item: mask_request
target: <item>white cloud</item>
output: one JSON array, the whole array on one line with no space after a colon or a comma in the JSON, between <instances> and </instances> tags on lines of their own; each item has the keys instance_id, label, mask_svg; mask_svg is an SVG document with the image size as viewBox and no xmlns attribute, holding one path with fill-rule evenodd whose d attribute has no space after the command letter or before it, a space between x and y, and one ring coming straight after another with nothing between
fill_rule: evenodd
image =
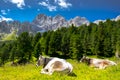
<instances>
[{"instance_id":1,"label":"white cloud","mask_svg":"<svg viewBox=\"0 0 120 80\"><path fill-rule=\"evenodd\" d=\"M100 22L104 22L102 23L106 22L106 20L102 20L98 19L100 20L96 20L92 23L99 24ZM115 18L109 19L112 21L116 21L120 20L120 15L119 15Z\"/></svg>"},{"instance_id":2,"label":"white cloud","mask_svg":"<svg viewBox=\"0 0 120 80\"><path fill-rule=\"evenodd\" d=\"M68 7L72 6L72 4L67 2L65 1L67 0L55 0L55 4L56 2L60 7L64 8L68 8Z\"/></svg>"},{"instance_id":3,"label":"white cloud","mask_svg":"<svg viewBox=\"0 0 120 80\"><path fill-rule=\"evenodd\" d=\"M47 7L49 9L49 11L56 11L56 8L58 7L49 4L48 0L47 2L40 2L38 4ZM48 2L48 3L47 3Z\"/></svg>"},{"instance_id":4,"label":"white cloud","mask_svg":"<svg viewBox=\"0 0 120 80\"><path fill-rule=\"evenodd\" d=\"M2 15L7 15L8 13L9 11L10 13L10 9L6 9L8 10L2 10L0 11Z\"/></svg>"},{"instance_id":5,"label":"white cloud","mask_svg":"<svg viewBox=\"0 0 120 80\"><path fill-rule=\"evenodd\" d=\"M48 11L56 11L57 9L57 8L61 7L62 8L66 8L64 9L71 7L73 5L70 3L66 1L68 0L53 0L53 2L50 2L49 0L45 0L38 3L38 4L47 8L48 9L50 10Z\"/></svg>"},{"instance_id":6,"label":"white cloud","mask_svg":"<svg viewBox=\"0 0 120 80\"><path fill-rule=\"evenodd\" d=\"M99 24L100 22L104 22L102 23L106 22L106 20L102 20L98 19L100 20L96 20L92 23Z\"/></svg>"},{"instance_id":7,"label":"white cloud","mask_svg":"<svg viewBox=\"0 0 120 80\"><path fill-rule=\"evenodd\" d=\"M0 22L5 21L13 21L13 19L11 18L7 18L1 15L0 16Z\"/></svg>"},{"instance_id":8,"label":"white cloud","mask_svg":"<svg viewBox=\"0 0 120 80\"><path fill-rule=\"evenodd\" d=\"M23 9L23 6L25 6L24 0L9 0L11 3L16 4L18 8Z\"/></svg>"},{"instance_id":9,"label":"white cloud","mask_svg":"<svg viewBox=\"0 0 120 80\"><path fill-rule=\"evenodd\" d=\"M5 15L7 14L5 10L1 10L1 12L4 16Z\"/></svg>"},{"instance_id":10,"label":"white cloud","mask_svg":"<svg viewBox=\"0 0 120 80\"><path fill-rule=\"evenodd\" d=\"M120 20L120 16L119 14L116 18L115 18L111 20L116 21Z\"/></svg>"}]
</instances>

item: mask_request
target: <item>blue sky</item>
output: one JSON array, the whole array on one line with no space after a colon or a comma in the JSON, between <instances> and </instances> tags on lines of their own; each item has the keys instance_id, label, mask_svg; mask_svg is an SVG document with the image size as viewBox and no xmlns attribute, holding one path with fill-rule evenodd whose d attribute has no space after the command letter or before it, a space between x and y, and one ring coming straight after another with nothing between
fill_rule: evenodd
<instances>
[{"instance_id":1,"label":"blue sky","mask_svg":"<svg viewBox=\"0 0 120 80\"><path fill-rule=\"evenodd\" d=\"M41 14L45 14L49 16L54 16L58 14L59 14L65 17L67 20L75 17L76 16L86 17L90 22L100 19L104 20L109 18L110 19L114 18L119 15L120 15L120 0L0 0L0 17L7 20L18 20L22 22L23 21L30 21L30 22L37 16L35 15Z\"/></svg>"}]
</instances>

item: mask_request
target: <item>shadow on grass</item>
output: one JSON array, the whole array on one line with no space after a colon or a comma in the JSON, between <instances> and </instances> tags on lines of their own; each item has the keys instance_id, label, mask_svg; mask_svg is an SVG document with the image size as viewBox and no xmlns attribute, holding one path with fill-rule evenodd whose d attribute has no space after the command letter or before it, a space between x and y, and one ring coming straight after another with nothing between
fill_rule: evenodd
<instances>
[{"instance_id":1,"label":"shadow on grass","mask_svg":"<svg viewBox=\"0 0 120 80\"><path fill-rule=\"evenodd\" d=\"M69 75L67 76L76 77L78 76L74 73L70 73L71 74L67 74Z\"/></svg>"}]
</instances>

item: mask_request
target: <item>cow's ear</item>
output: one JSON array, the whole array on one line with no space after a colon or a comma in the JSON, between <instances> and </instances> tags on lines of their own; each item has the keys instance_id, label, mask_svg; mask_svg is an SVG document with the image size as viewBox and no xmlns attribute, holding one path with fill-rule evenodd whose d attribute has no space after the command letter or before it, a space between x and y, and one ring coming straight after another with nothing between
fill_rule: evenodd
<instances>
[{"instance_id":1,"label":"cow's ear","mask_svg":"<svg viewBox=\"0 0 120 80\"><path fill-rule=\"evenodd\" d=\"M42 55L39 55L39 59L43 58L42 57Z\"/></svg>"},{"instance_id":2,"label":"cow's ear","mask_svg":"<svg viewBox=\"0 0 120 80\"><path fill-rule=\"evenodd\" d=\"M42 57L44 56L40 55L41 58L44 58Z\"/></svg>"}]
</instances>

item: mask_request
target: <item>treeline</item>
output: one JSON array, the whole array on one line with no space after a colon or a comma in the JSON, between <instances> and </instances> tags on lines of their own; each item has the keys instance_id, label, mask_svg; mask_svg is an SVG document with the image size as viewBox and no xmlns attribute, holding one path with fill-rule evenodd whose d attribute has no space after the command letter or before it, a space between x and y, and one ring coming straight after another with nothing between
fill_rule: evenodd
<instances>
[{"instance_id":1,"label":"treeline","mask_svg":"<svg viewBox=\"0 0 120 80\"><path fill-rule=\"evenodd\" d=\"M34 35L27 33L29 32L24 32L18 36L16 40L12 41L1 41L0 44L0 63L1 65L9 61L20 63L24 63L29 62L35 59L36 57L36 60L39 56L39 54L45 55L54 56L65 58L79 59L83 54L90 55L94 55L98 57L110 57L114 56L116 51L119 52L120 50L120 21L114 21L108 20L105 22L100 22L99 25L92 23L89 26L83 25L79 27L74 27L76 26L72 25L68 28L64 27L55 31L50 31L42 33L38 33Z\"/></svg>"}]
</instances>

